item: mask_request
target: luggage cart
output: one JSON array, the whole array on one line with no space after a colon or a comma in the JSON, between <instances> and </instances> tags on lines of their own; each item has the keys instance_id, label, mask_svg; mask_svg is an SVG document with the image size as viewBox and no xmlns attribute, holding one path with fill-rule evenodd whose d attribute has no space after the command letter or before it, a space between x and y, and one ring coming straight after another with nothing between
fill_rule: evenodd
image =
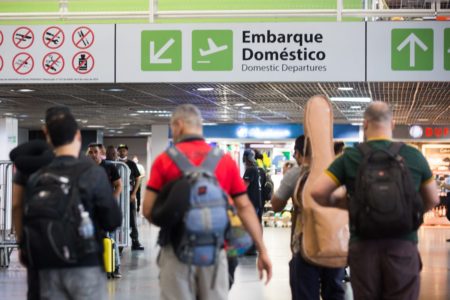
<instances>
[{"instance_id":1,"label":"luggage cart","mask_svg":"<svg viewBox=\"0 0 450 300\"><path fill-rule=\"evenodd\" d=\"M130 209L130 174L130 170L127 165L123 162L115 161L108 161L115 165L120 175L122 184L122 191L119 198L119 204L122 214L122 222L121 227L116 230L116 242L119 247L125 248L129 246L130 242L130 227L129 223Z\"/></svg>"},{"instance_id":2,"label":"luggage cart","mask_svg":"<svg viewBox=\"0 0 450 300\"><path fill-rule=\"evenodd\" d=\"M9 267L10 260L10 256L13 250L19 246L16 241L12 224L12 189L13 167L13 163L10 161L0 161L0 268L5 268Z\"/></svg>"}]
</instances>

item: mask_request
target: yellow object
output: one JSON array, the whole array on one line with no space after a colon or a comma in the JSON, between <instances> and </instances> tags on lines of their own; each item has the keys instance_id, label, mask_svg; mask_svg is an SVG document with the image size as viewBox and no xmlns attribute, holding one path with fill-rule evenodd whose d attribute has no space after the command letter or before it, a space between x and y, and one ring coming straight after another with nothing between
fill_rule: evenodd
<instances>
[{"instance_id":1,"label":"yellow object","mask_svg":"<svg viewBox=\"0 0 450 300\"><path fill-rule=\"evenodd\" d=\"M264 152L263 155L263 163L266 168L270 168L272 163L271 164L271 160L268 156L267 153Z\"/></svg>"},{"instance_id":2,"label":"yellow object","mask_svg":"<svg viewBox=\"0 0 450 300\"><path fill-rule=\"evenodd\" d=\"M229 219L230 225L233 227L238 227L242 226L242 223L239 217L236 212L232 209L228 209L227 211Z\"/></svg>"},{"instance_id":3,"label":"yellow object","mask_svg":"<svg viewBox=\"0 0 450 300\"><path fill-rule=\"evenodd\" d=\"M115 258L114 256L115 254L113 250L114 240L110 238L104 238L103 241L104 251L103 253L104 265L106 273L113 273L115 269Z\"/></svg>"}]
</instances>

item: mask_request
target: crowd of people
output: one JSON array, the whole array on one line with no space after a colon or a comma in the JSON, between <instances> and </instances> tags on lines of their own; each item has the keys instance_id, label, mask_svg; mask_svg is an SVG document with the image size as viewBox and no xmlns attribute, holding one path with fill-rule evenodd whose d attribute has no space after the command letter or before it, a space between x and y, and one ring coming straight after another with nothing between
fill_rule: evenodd
<instances>
[{"instance_id":1,"label":"crowd of people","mask_svg":"<svg viewBox=\"0 0 450 300\"><path fill-rule=\"evenodd\" d=\"M227 256L227 235L212 231L214 244L207 234L192 233L186 220L208 228L219 226L217 221L230 206L235 208L243 225L253 241L253 246L246 250L246 255L255 255L260 278L266 277L266 285L272 278L272 264L262 236L261 219L265 202L270 200L274 211L282 211L291 197L293 202L291 244L292 258L289 264L290 285L293 299L344 299L344 267L334 268L311 263L302 253L303 217L301 188L308 177L313 157L308 140L303 134L295 140L294 155L295 161L285 165L283 178L278 189L273 194L265 188L271 184L266 172L257 163L259 154L250 148L244 151L245 174L241 177L237 164L228 154L218 153L213 165L212 148L203 138L201 113L195 106L188 104L176 107L172 114L170 125L176 153L162 152L152 163L142 205L142 214L151 224L155 221L161 207L173 194L187 202L174 209L170 228L162 228L158 240L160 247L158 258L161 299L227 299L238 262L237 256ZM129 194L131 251L145 250L140 241L136 214L141 207L140 188L145 171L136 158L129 159L127 145L107 146L95 142L88 146L85 157L79 155L82 143L78 124L67 107L54 107L47 110L44 129L47 142L33 141L18 147L10 153L16 167L13 195L13 218L20 247L20 257L28 272L28 299L106 299L106 276L103 276L102 238L108 236L114 239L116 230L121 224L122 219L118 201L123 188L121 178L114 162L120 161L126 164L130 171ZM335 144L336 159L314 183L311 194L315 201L322 206L332 206L350 210L350 237L348 257L352 286L355 299L418 299L421 267L417 231L414 226L398 236L368 238L361 232L361 223L353 211L360 187L355 188L359 167L366 158L357 146L344 148L344 143ZM419 151L406 145L399 145L398 155L411 176L414 192L419 194L424 212L438 204L436 185L427 162ZM388 104L381 102L372 102L364 114L364 144L370 148L390 151L392 144L393 116ZM175 181L183 179L190 185L201 176L205 183L193 189L165 192L165 188ZM120 278L120 249L115 247L115 277ZM206 195L218 185L227 197L217 196L212 200ZM182 156L189 171L183 171L175 155ZM210 261L196 261L197 257L204 258L210 249L214 250ZM215 166L212 172L198 170L204 163ZM205 205L201 215L196 215L192 207ZM50 213L42 207L42 202L60 212ZM67 240L70 232L82 237L75 241ZM345 186L347 193L334 193L341 186ZM47 244L34 241L40 237L50 240ZM64 208L58 203L58 199L66 199ZM47 253L38 245L50 245ZM64 228L66 234L58 233L57 226ZM183 215L187 211L195 216L191 219ZM186 206L180 216L177 211ZM206 202L215 201L215 206Z\"/></svg>"}]
</instances>

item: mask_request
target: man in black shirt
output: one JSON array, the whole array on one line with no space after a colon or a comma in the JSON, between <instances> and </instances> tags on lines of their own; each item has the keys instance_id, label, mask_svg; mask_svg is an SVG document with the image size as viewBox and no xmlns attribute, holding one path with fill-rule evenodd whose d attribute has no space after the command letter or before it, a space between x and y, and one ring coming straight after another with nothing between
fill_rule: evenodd
<instances>
[{"instance_id":1,"label":"man in black shirt","mask_svg":"<svg viewBox=\"0 0 450 300\"><path fill-rule=\"evenodd\" d=\"M247 186L247 192L259 218L260 222L262 221L263 203L262 205L262 192L261 175L255 157L255 152L250 149L245 149L243 156L243 161L246 167L245 174L244 172L243 178Z\"/></svg>"},{"instance_id":2,"label":"man in black shirt","mask_svg":"<svg viewBox=\"0 0 450 300\"><path fill-rule=\"evenodd\" d=\"M130 170L130 222L131 232L130 236L132 240L132 250L144 250L144 247L140 244L139 240L139 236L136 219L136 205L137 193L140 183L142 177L136 165L132 160L128 159L128 146L124 144L120 144L117 149L119 154L119 160L126 163Z\"/></svg>"},{"instance_id":3,"label":"man in black shirt","mask_svg":"<svg viewBox=\"0 0 450 300\"><path fill-rule=\"evenodd\" d=\"M84 170L76 180L79 196L84 209L92 220L97 239L96 240L98 251L78 257L75 261L63 267L47 266L38 269L40 282L40 298L45 299L105 299L107 294L106 279L103 274L102 247L99 230L112 231L120 225L122 219L120 210L112 194L110 185L104 171L89 161L78 159L81 147L81 135L74 117L66 107L53 107L47 110L44 129L47 140L54 148L55 158L51 161L46 170L57 170L66 176L70 177L71 173L80 169ZM13 198L13 209L14 221L17 231L17 240L23 245L23 218L24 206L29 199L24 198L24 189L16 185L15 190L16 194ZM33 253L27 253L27 258L31 257ZM27 191L31 179L27 183ZM44 263L35 261L34 263Z\"/></svg>"},{"instance_id":4,"label":"man in black shirt","mask_svg":"<svg viewBox=\"0 0 450 300\"><path fill-rule=\"evenodd\" d=\"M122 184L120 175L117 169L113 163L105 161L102 157L101 144L91 143L88 147L88 154L94 161L98 165L102 167L105 171L108 177L110 183L113 189L113 194L116 199L119 200L120 194L122 191ZM114 278L120 278L123 276L120 272L120 255L115 232L110 232L112 233L108 233L108 236L114 239L115 263Z\"/></svg>"}]
</instances>

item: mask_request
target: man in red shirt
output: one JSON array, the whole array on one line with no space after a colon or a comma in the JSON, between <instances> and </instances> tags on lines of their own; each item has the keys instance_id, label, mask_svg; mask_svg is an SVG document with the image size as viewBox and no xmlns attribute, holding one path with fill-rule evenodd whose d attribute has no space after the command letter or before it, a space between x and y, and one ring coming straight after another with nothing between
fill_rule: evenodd
<instances>
[{"instance_id":1,"label":"man in red shirt","mask_svg":"<svg viewBox=\"0 0 450 300\"><path fill-rule=\"evenodd\" d=\"M160 281L161 299L197 299L202 300L211 299L224 300L228 298L229 282L226 254L224 250L220 251L215 288L211 289L211 278L214 273L215 266L201 267L190 266L179 261L175 255L171 245L162 246L158 261L160 269ZM262 230L254 209L246 193L246 187L239 173L238 167L229 155L224 155L217 165L215 172L216 177L222 189L232 197L237 208L240 217L244 225L253 239L259 254L257 264L261 280L265 269L267 277L266 284L270 280L272 273L272 265L262 238ZM194 165L200 165L206 157L211 148L203 139L202 120L200 112L194 105L186 104L177 107L173 113L170 124L175 145ZM143 205L144 216L151 222L151 212L157 196L165 184L181 176L181 172L167 154L163 153L158 156L153 163Z\"/></svg>"}]
</instances>

